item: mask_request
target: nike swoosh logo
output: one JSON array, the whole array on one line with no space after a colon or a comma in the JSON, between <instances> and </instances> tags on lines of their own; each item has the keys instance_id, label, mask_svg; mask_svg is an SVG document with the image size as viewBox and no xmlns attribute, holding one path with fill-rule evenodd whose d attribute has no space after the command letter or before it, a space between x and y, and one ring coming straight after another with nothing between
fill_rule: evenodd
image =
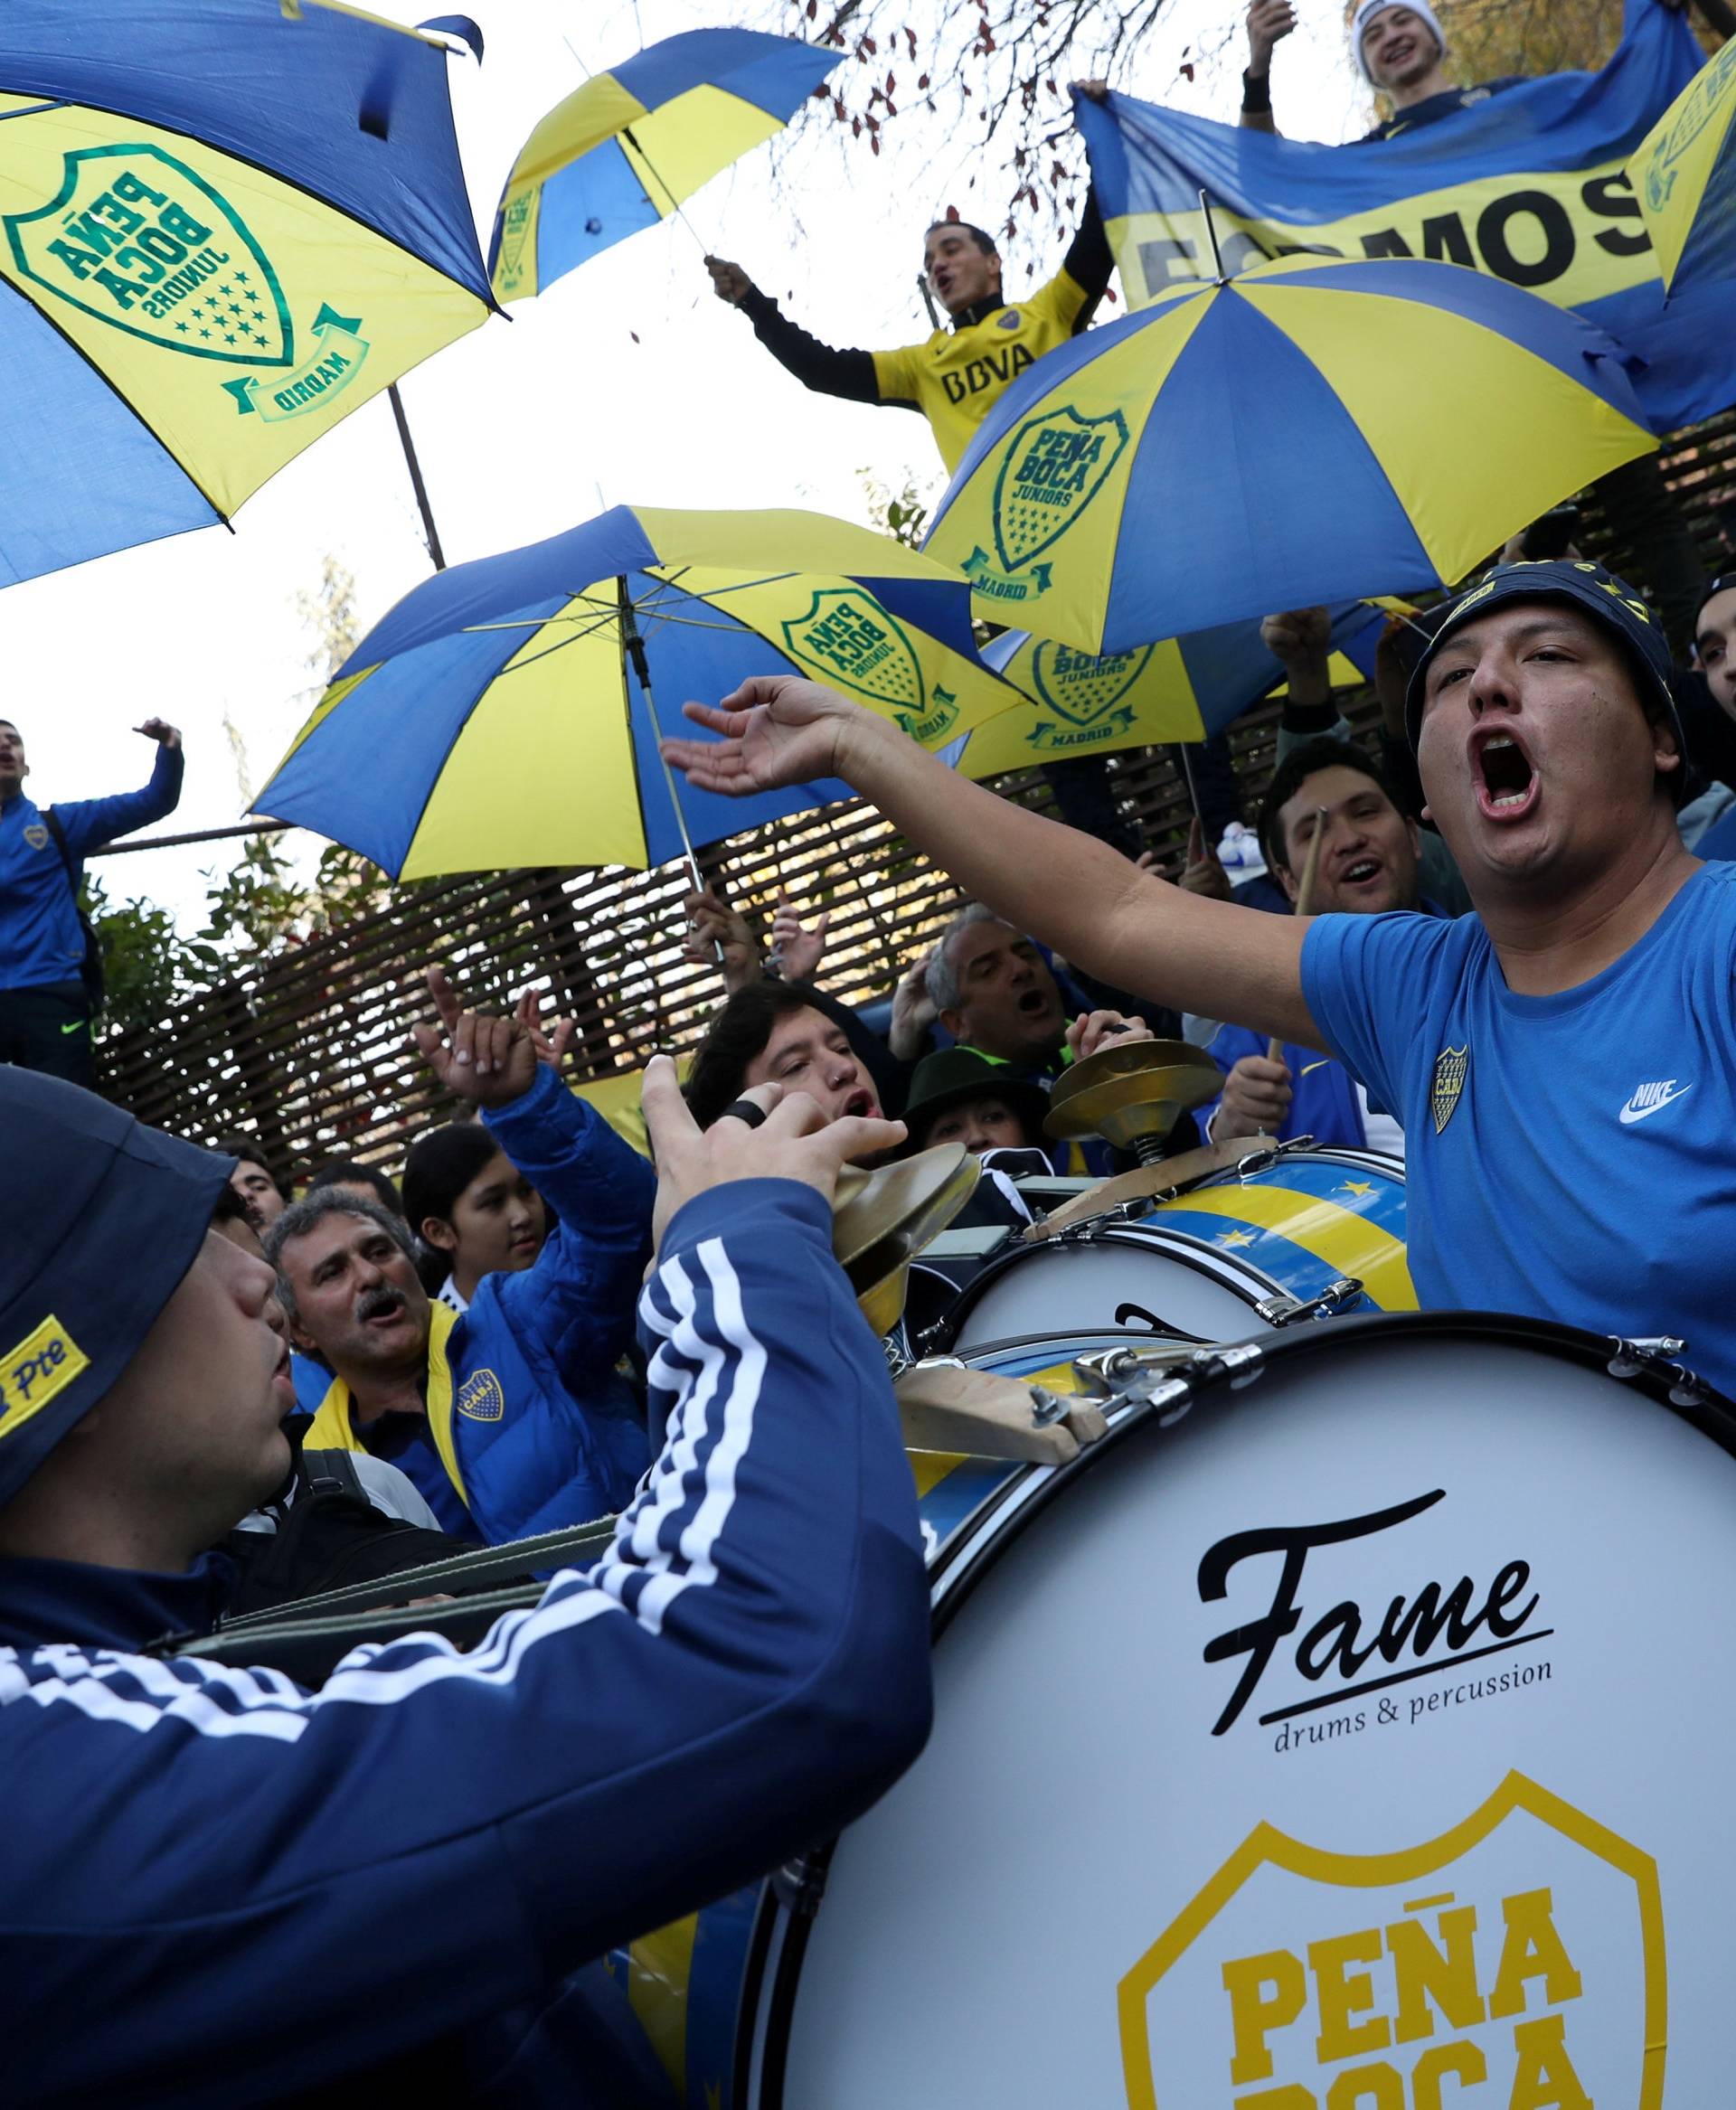
<instances>
[{"instance_id":1,"label":"nike swoosh logo","mask_svg":"<svg viewBox=\"0 0 1736 2110\"><path fill-rule=\"evenodd\" d=\"M81 1020L61 1025L59 1030L63 1035L84 1030L87 1022Z\"/></svg>"},{"instance_id":2,"label":"nike swoosh logo","mask_svg":"<svg viewBox=\"0 0 1736 2110\"><path fill-rule=\"evenodd\" d=\"M1302 1077L1307 1077L1321 1068L1326 1067L1332 1059L1328 1058L1320 1060L1305 1066L1298 1074Z\"/></svg>"},{"instance_id":3,"label":"nike swoosh logo","mask_svg":"<svg viewBox=\"0 0 1736 2110\"><path fill-rule=\"evenodd\" d=\"M1621 1109L1618 1116L1622 1125L1630 1126L1646 1118L1681 1097L1694 1088L1691 1084L1642 1107L1636 1107L1631 1100Z\"/></svg>"}]
</instances>

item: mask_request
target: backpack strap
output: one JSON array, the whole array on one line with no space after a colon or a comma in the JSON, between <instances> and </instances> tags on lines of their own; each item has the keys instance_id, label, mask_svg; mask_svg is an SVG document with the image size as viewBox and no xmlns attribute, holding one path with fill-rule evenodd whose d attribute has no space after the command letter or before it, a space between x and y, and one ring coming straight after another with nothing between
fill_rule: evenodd
<instances>
[{"instance_id":1,"label":"backpack strap","mask_svg":"<svg viewBox=\"0 0 1736 2110\"><path fill-rule=\"evenodd\" d=\"M43 821L53 842L65 871L69 886L77 897L78 884L72 858L61 821L55 808L52 806L42 811Z\"/></svg>"},{"instance_id":2,"label":"backpack strap","mask_svg":"<svg viewBox=\"0 0 1736 2110\"><path fill-rule=\"evenodd\" d=\"M310 1493L339 1493L367 1503L369 1498L355 1462L355 1454L348 1448L308 1451L305 1447L301 1454L307 1492Z\"/></svg>"}]
</instances>

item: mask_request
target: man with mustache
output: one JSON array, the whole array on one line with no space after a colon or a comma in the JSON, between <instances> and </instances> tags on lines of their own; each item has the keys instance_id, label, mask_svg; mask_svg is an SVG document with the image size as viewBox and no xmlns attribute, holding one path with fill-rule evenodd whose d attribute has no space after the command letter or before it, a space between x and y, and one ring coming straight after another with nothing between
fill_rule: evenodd
<instances>
[{"instance_id":1,"label":"man with mustache","mask_svg":"<svg viewBox=\"0 0 1736 2110\"><path fill-rule=\"evenodd\" d=\"M296 1344L333 1373L306 1441L312 1450L363 1450L395 1464L414 1481L445 1531L495 1541L584 1521L622 1509L649 1459L645 1424L632 1387L614 1368L632 1341L634 1299L648 1258L655 1176L650 1166L537 1060L531 1036L514 1020L465 1012L439 968L428 973L444 1032L420 1026L417 1041L442 1086L480 1109L483 1122L561 1220L529 1271L486 1276L464 1316L429 1300L417 1275L410 1229L402 1219L344 1189L319 1188L276 1219L266 1237Z\"/></svg>"},{"instance_id":2,"label":"man with mustache","mask_svg":"<svg viewBox=\"0 0 1736 2110\"><path fill-rule=\"evenodd\" d=\"M688 703L687 715L722 738L665 740L665 755L701 788L730 794L837 776L875 805L905 837L1009 918L1101 978L1165 1003L1331 1051L1400 1119L1407 1138L1410 1271L1423 1305L1526 1313L1607 1333L1685 1336L1692 1362L1725 1390L1736 1392L1736 1346L1721 1267L1736 1176L1736 867L1701 863L1681 845L1672 794L1684 760L1666 643L1640 596L1592 562L1560 561L1503 565L1452 602L1412 672L1405 717L1431 814L1467 881L1477 914L1451 920L1410 913L1278 917L1182 891L1086 839L961 779L875 716L812 683L758 678L717 707Z\"/></svg>"}]
</instances>

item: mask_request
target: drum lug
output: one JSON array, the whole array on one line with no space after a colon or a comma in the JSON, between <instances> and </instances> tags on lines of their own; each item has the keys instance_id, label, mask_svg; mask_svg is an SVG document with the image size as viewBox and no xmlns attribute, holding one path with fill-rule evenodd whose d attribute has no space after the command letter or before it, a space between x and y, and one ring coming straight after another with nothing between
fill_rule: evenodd
<instances>
[{"instance_id":1,"label":"drum lug","mask_svg":"<svg viewBox=\"0 0 1736 2110\"><path fill-rule=\"evenodd\" d=\"M1243 1183L1268 1170L1285 1155L1313 1146L1314 1139L1310 1134L1281 1141L1265 1141L1237 1161L1234 1169L1238 1180Z\"/></svg>"},{"instance_id":2,"label":"drum lug","mask_svg":"<svg viewBox=\"0 0 1736 2110\"><path fill-rule=\"evenodd\" d=\"M780 1866L769 1878L769 1886L779 1906L794 1918L810 1919L817 1913L826 1889L826 1856L798 1856Z\"/></svg>"},{"instance_id":3,"label":"drum lug","mask_svg":"<svg viewBox=\"0 0 1736 2110\"><path fill-rule=\"evenodd\" d=\"M1260 1301L1255 1307L1260 1316L1275 1329L1281 1328L1303 1320L1328 1316L1339 1312L1363 1294L1363 1285L1360 1278L1341 1277L1329 1284L1317 1295L1305 1300L1285 1295Z\"/></svg>"},{"instance_id":4,"label":"drum lug","mask_svg":"<svg viewBox=\"0 0 1736 2110\"><path fill-rule=\"evenodd\" d=\"M1711 1388L1678 1360L1689 1344L1684 1338L1670 1336L1627 1338L1611 1336L1613 1353L1608 1366L1610 1375L1625 1380L1644 1373L1669 1380L1671 1403L1680 1406L1701 1405L1710 1395Z\"/></svg>"}]
</instances>

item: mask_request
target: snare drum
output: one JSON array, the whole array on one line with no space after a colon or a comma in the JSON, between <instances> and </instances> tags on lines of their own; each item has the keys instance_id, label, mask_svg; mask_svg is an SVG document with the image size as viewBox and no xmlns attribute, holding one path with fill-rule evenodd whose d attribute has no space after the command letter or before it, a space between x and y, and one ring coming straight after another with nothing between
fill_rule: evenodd
<instances>
[{"instance_id":1,"label":"snare drum","mask_svg":"<svg viewBox=\"0 0 1736 2110\"><path fill-rule=\"evenodd\" d=\"M955 1302L929 1342L965 1355L1001 1341L1120 1326L1203 1342L1234 1341L1269 1328L1297 1310L1413 1310L1417 1305L1405 1258L1405 1183L1401 1162L1378 1154L1337 1147L1261 1152L1251 1142L1252 1167L1213 1174L1181 1194L1139 1210L1089 1219L1042 1244L1020 1247L991 1261Z\"/></svg>"},{"instance_id":2,"label":"snare drum","mask_svg":"<svg viewBox=\"0 0 1736 2110\"><path fill-rule=\"evenodd\" d=\"M1610 1367L1610 1344L1537 1322L1426 1313L1297 1328L1168 1369L1147 1400L1112 1410L1110 1435L1062 1468L939 1465L923 1508L959 1473L949 1523L934 1527L936 1731L917 1766L826 1854L683 1925L686 1976L660 1985L682 2110L952 2110L953 2105L1149 2110L1251 2098L1386 2106L1468 2097L1652 2107L1671 2101L1723 2101L1729 2024L1722 1974L1736 1842L1726 1824L1728 1745L1736 1722L1722 1608L1736 1590L1736 1421L1639 1358ZM1056 1354L1051 1343L995 1356L1003 1371Z\"/></svg>"}]
</instances>

